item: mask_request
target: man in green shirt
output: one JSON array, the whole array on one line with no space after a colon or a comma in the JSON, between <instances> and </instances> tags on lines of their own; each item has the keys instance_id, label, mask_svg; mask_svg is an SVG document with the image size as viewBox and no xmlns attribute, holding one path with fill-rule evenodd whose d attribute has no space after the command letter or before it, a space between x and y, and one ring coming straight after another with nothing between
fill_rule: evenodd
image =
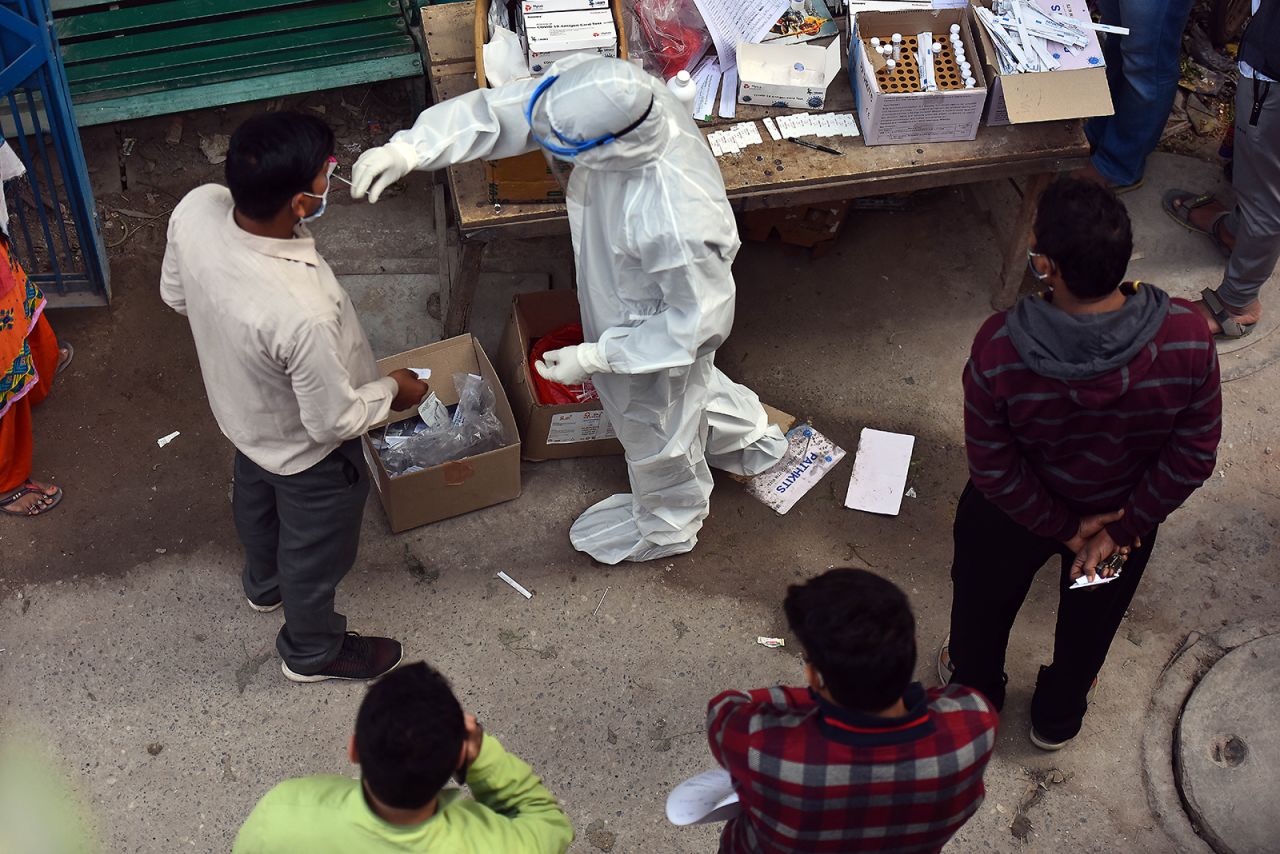
<instances>
[{"instance_id":1,"label":"man in green shirt","mask_svg":"<svg viewBox=\"0 0 1280 854\"><path fill-rule=\"evenodd\" d=\"M361 780L326 774L278 783L258 803L239 832L232 854L380 854L384 852L437 852L445 854L563 854L573 839L572 827L556 801L526 763L505 751L496 739L485 734L472 715L465 714L444 677L423 662L398 668L373 685L362 702L348 750L351 761L361 766ZM444 788L451 776L466 780L476 800L462 798L460 788Z\"/></svg>"}]
</instances>

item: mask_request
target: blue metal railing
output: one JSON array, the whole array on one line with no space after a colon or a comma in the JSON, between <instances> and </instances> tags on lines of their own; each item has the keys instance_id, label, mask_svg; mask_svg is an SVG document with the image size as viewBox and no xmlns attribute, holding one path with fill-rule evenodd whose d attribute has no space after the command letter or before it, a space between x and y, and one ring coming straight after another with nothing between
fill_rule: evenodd
<instances>
[{"instance_id":1,"label":"blue metal railing","mask_svg":"<svg viewBox=\"0 0 1280 854\"><path fill-rule=\"evenodd\" d=\"M10 243L29 276L38 283L54 306L103 305L109 298L109 273L100 225L53 27L48 0L0 0L0 97L8 109L6 124L12 126L11 144L28 169L26 177L11 182L4 188L13 215L10 225Z\"/></svg>"}]
</instances>

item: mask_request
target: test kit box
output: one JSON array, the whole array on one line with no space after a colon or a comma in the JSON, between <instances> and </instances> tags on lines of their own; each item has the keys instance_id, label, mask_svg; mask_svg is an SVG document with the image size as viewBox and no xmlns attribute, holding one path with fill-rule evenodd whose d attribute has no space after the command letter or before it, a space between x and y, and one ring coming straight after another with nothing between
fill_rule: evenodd
<instances>
[{"instance_id":1,"label":"test kit box","mask_svg":"<svg viewBox=\"0 0 1280 854\"><path fill-rule=\"evenodd\" d=\"M525 14L547 13L596 9L609 9L611 0L522 0L519 4L521 11Z\"/></svg>"},{"instance_id":2,"label":"test kit box","mask_svg":"<svg viewBox=\"0 0 1280 854\"><path fill-rule=\"evenodd\" d=\"M379 360L382 375L399 368L431 368L431 389L447 407L459 402L452 376L458 373L480 374L494 390L496 415L503 425L506 441L503 447L393 478L387 471L367 434L361 440L375 489L384 508L392 531L396 533L517 498L521 493L519 432L511 409L496 371L477 341L469 333ZM402 412L395 412L372 428L371 433L384 425L404 420L416 415L416 407Z\"/></svg>"},{"instance_id":3,"label":"test kit box","mask_svg":"<svg viewBox=\"0 0 1280 854\"><path fill-rule=\"evenodd\" d=\"M611 9L605 8L556 12L523 14L519 16L519 33L526 48L526 57L531 74L536 77L546 72L552 63L557 59L577 53L593 53L597 55L614 57L618 55L619 38Z\"/></svg>"},{"instance_id":4,"label":"test kit box","mask_svg":"<svg viewBox=\"0 0 1280 854\"><path fill-rule=\"evenodd\" d=\"M739 87L738 98L739 103L763 106L823 109L827 88L841 69L840 39L836 36L827 47L807 45L739 44L737 50Z\"/></svg>"},{"instance_id":5,"label":"test kit box","mask_svg":"<svg viewBox=\"0 0 1280 854\"><path fill-rule=\"evenodd\" d=\"M991 91L985 118L987 124L993 126L1110 115L1114 114L1102 51L1096 31L1088 30L1089 44L1071 54L1058 57L1063 66L1057 70L1031 73L1000 74L991 37L984 27L975 20L981 63L991 83ZM1065 16L1088 21L1090 17L1084 0L1055 0L1054 9ZM969 0L973 5L991 8L991 0Z\"/></svg>"},{"instance_id":6,"label":"test kit box","mask_svg":"<svg viewBox=\"0 0 1280 854\"><path fill-rule=\"evenodd\" d=\"M578 457L621 454L623 450L598 400L578 404L550 405L541 403L533 384L530 351L536 340L566 325L581 321L576 292L569 290L550 290L516 295L498 354L498 367L520 430L524 459L537 461Z\"/></svg>"},{"instance_id":7,"label":"test kit box","mask_svg":"<svg viewBox=\"0 0 1280 854\"><path fill-rule=\"evenodd\" d=\"M495 203L559 203L564 201L564 191L559 181L551 172L541 150L509 158L483 161L490 202ZM488 38L488 14L491 0L477 0L473 31L475 47L476 79L479 88L488 87L484 70L483 47ZM615 32L614 55L625 60L628 56L623 25L622 0L609 0L606 6L612 17ZM578 10L599 8L599 0L525 0L520 7L527 5L571 4ZM573 53L596 52L589 50L555 51L556 56L548 59L539 55L539 64L545 64Z\"/></svg>"},{"instance_id":8,"label":"test kit box","mask_svg":"<svg viewBox=\"0 0 1280 854\"><path fill-rule=\"evenodd\" d=\"M940 89L936 91L885 91L878 77L880 65L872 59L867 42L873 36L887 41L892 34L899 33L913 41L918 33L931 32L939 42L947 39L951 25L959 24L963 44L973 45L974 31L967 8L888 11L850 11L850 82L856 102L860 128L867 145L974 140L987 96L986 81L979 63L972 63L976 86L970 89Z\"/></svg>"}]
</instances>

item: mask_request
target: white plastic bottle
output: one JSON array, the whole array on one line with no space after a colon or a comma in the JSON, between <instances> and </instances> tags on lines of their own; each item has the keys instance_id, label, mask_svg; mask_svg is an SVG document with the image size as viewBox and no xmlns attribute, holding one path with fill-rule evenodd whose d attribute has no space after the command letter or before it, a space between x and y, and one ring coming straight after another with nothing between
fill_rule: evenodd
<instances>
[{"instance_id":1,"label":"white plastic bottle","mask_svg":"<svg viewBox=\"0 0 1280 854\"><path fill-rule=\"evenodd\" d=\"M686 70L682 70L667 81L668 88L682 104L691 110L696 98L696 85L692 80L690 73Z\"/></svg>"}]
</instances>

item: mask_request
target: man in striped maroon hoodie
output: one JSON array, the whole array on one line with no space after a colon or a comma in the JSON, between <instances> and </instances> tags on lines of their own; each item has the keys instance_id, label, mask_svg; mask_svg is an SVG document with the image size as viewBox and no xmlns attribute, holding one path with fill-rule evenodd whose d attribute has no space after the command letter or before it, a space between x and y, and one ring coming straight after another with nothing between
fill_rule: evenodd
<instances>
[{"instance_id":1,"label":"man in striped maroon hoodie","mask_svg":"<svg viewBox=\"0 0 1280 854\"><path fill-rule=\"evenodd\" d=\"M1005 699L1004 661L1010 630L1035 574L1054 555L1061 557L1060 596L1052 664L1041 668L1031 706L1031 740L1040 749L1058 750L1079 732L1093 685L1155 545L1158 526L1213 473L1221 428L1221 400L1217 356L1209 328L1190 304L1145 284L1121 283L1133 247L1126 209L1109 190L1081 180L1061 179L1050 186L1039 201L1029 265L1048 290L988 319L976 336L964 373L966 450L971 475L955 514L951 641L940 657L940 672L953 668L952 680L981 690L999 710ZM1068 590L1074 578L1113 575L1098 565L1116 553L1128 555L1118 578L1104 584Z\"/></svg>"}]
</instances>

